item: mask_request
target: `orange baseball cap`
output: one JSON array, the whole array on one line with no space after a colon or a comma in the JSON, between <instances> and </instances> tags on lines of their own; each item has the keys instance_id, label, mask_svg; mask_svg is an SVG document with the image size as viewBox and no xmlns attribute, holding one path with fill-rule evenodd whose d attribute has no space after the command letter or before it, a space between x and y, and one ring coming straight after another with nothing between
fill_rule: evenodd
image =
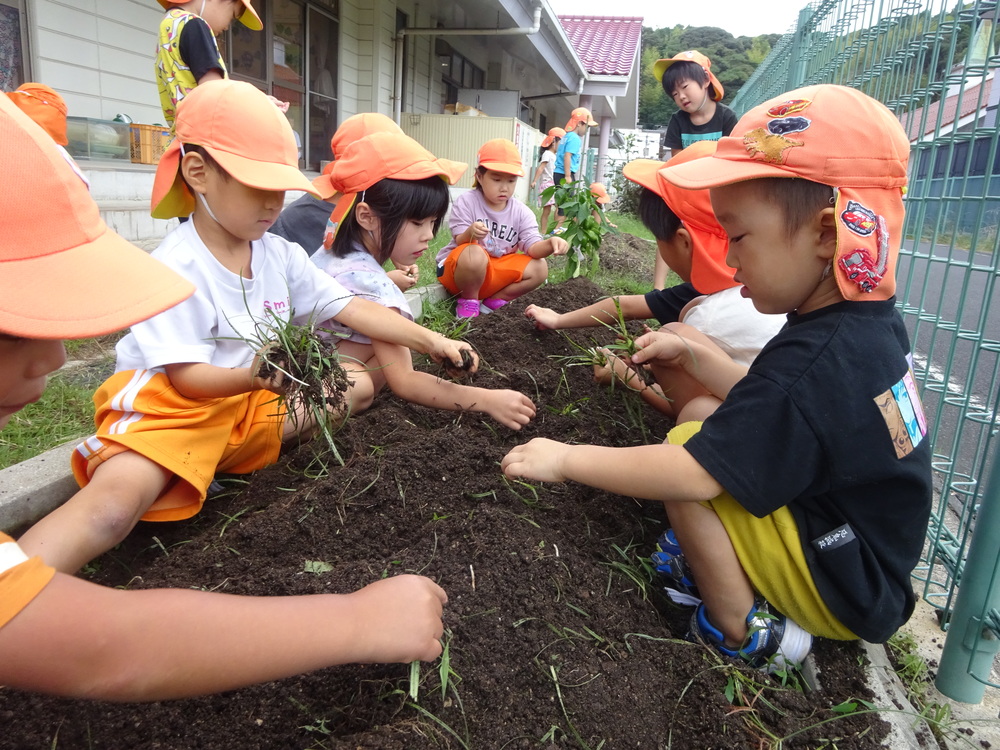
<instances>
[{"instance_id":1,"label":"orange baseball cap","mask_svg":"<svg viewBox=\"0 0 1000 750\"><path fill-rule=\"evenodd\" d=\"M589 109L583 107L579 107L571 111L571 116L565 128L565 132L575 129L579 123L584 122L590 127L594 127L599 124L594 120Z\"/></svg>"},{"instance_id":2,"label":"orange baseball cap","mask_svg":"<svg viewBox=\"0 0 1000 750\"><path fill-rule=\"evenodd\" d=\"M670 58L660 59L653 64L653 73L655 78L662 83L663 76L668 67L677 62L693 62L701 66L709 78L712 90L712 100L721 101L724 95L724 89L718 79L711 71L711 62L708 57L696 50L689 50L680 53Z\"/></svg>"},{"instance_id":3,"label":"orange baseball cap","mask_svg":"<svg viewBox=\"0 0 1000 750\"><path fill-rule=\"evenodd\" d=\"M94 337L119 330L157 314L192 295L194 285L108 229L84 183L49 135L6 97L0 97L0 161L6 174L0 190L5 219L0 237L0 330L11 335L42 339Z\"/></svg>"},{"instance_id":4,"label":"orange baseball cap","mask_svg":"<svg viewBox=\"0 0 1000 750\"><path fill-rule=\"evenodd\" d=\"M252 6L250 0L240 0L245 8L239 19L243 24L252 30L258 31L263 28L262 23L258 15ZM171 5L178 5L185 4L194 0L181 0L181 3L176 0L157 0L160 5L165 9L169 9Z\"/></svg>"},{"instance_id":5,"label":"orange baseball cap","mask_svg":"<svg viewBox=\"0 0 1000 750\"><path fill-rule=\"evenodd\" d=\"M562 128L555 127L550 129L549 129L547 134L543 139L540 145L543 148L547 147L556 139L565 137L567 131Z\"/></svg>"},{"instance_id":6,"label":"orange baseball cap","mask_svg":"<svg viewBox=\"0 0 1000 750\"><path fill-rule=\"evenodd\" d=\"M331 214L324 236L324 245L328 250L332 245L338 228L353 206L358 193L383 179L418 180L438 175L449 184L455 184L467 168L467 164L436 157L412 138L400 132L379 131L371 133L347 145L332 164L329 176L331 185L335 191L342 194Z\"/></svg>"},{"instance_id":7,"label":"orange baseball cap","mask_svg":"<svg viewBox=\"0 0 1000 750\"><path fill-rule=\"evenodd\" d=\"M590 191L595 198L598 204L606 204L611 202L611 200L604 185L599 182L593 182L589 187Z\"/></svg>"},{"instance_id":8,"label":"orange baseball cap","mask_svg":"<svg viewBox=\"0 0 1000 750\"><path fill-rule=\"evenodd\" d=\"M708 190L686 190L673 185L659 174L664 167L704 160L716 151L717 141L699 141L686 148L667 162L645 159L637 159L624 165L623 174L626 178L658 194L681 221L691 236L692 248L690 282L701 294L710 294L737 286L734 276L735 270L727 265L725 261L728 251L728 237L715 217Z\"/></svg>"},{"instance_id":9,"label":"orange baseball cap","mask_svg":"<svg viewBox=\"0 0 1000 750\"><path fill-rule=\"evenodd\" d=\"M771 99L749 111L737 123L731 135L720 140L715 155L696 164L669 166L660 173L669 181L683 188L702 189L767 177L800 178L834 187L837 222L837 249L834 261L835 276L842 295L848 300L886 300L895 293L895 268L901 239L904 211L902 196L905 187L910 146L906 134L896 116L880 102L852 88L828 84L804 87Z\"/></svg>"},{"instance_id":10,"label":"orange baseball cap","mask_svg":"<svg viewBox=\"0 0 1000 750\"><path fill-rule=\"evenodd\" d=\"M481 146L477 155L478 166L494 171L517 176L524 176L524 171L520 153L514 143L506 139L499 138L488 141Z\"/></svg>"},{"instance_id":11,"label":"orange baseball cap","mask_svg":"<svg viewBox=\"0 0 1000 750\"><path fill-rule=\"evenodd\" d=\"M329 201L337 192L331 183L330 176L335 160L339 159L347 146L369 134L377 132L388 132L402 134L402 129L391 118L379 113L359 113L348 118L338 127L331 138L330 146L334 161L327 164L321 175L311 182L318 192L321 199Z\"/></svg>"},{"instance_id":12,"label":"orange baseball cap","mask_svg":"<svg viewBox=\"0 0 1000 750\"><path fill-rule=\"evenodd\" d=\"M151 201L152 217L164 219L188 215L194 210L195 200L179 172L182 144L202 146L230 176L248 187L274 191L297 190L318 194L312 183L298 170L298 149L289 121L264 93L249 83L224 79L206 82L196 87L178 104L175 137L158 163Z\"/></svg>"},{"instance_id":13,"label":"orange baseball cap","mask_svg":"<svg viewBox=\"0 0 1000 750\"><path fill-rule=\"evenodd\" d=\"M57 144L64 146L68 145L67 130L67 106L63 98L51 88L41 83L28 82L21 85L14 92L10 92L6 95L24 112L50 135Z\"/></svg>"}]
</instances>

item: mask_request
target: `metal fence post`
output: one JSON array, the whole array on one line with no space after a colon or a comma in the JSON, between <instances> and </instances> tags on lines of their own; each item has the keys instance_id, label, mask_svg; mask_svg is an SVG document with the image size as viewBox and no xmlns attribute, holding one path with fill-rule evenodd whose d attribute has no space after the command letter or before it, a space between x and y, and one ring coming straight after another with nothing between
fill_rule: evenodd
<instances>
[{"instance_id":1,"label":"metal fence post","mask_svg":"<svg viewBox=\"0 0 1000 750\"><path fill-rule=\"evenodd\" d=\"M1000 446L994 451L989 480L982 498L951 620L940 663L935 685L947 697L966 703L978 703L982 700L994 658L1000 648L1000 643L994 631L985 622L985 614L1000 607L1000 586L997 581L998 553L1000 545L1000 456Z\"/></svg>"}]
</instances>

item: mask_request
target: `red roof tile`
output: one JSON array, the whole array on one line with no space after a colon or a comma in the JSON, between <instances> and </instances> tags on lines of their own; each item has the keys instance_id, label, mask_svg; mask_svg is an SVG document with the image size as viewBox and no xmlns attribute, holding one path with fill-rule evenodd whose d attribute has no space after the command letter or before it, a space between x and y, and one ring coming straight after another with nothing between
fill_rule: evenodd
<instances>
[{"instance_id":1,"label":"red roof tile","mask_svg":"<svg viewBox=\"0 0 1000 750\"><path fill-rule=\"evenodd\" d=\"M946 133L950 130L949 126L975 112L980 108L985 109L993 82L992 77L986 81L984 90L980 92L983 83L977 83L965 89L960 100L957 94L946 97L941 115L941 131ZM934 132L937 127L937 121L941 107L940 100L929 105L926 109L926 119L924 119L924 108L917 108L908 118L908 135L911 142Z\"/></svg>"},{"instance_id":2,"label":"red roof tile","mask_svg":"<svg viewBox=\"0 0 1000 750\"><path fill-rule=\"evenodd\" d=\"M643 17L588 16L559 16L559 20L569 40L582 61L588 73L595 75L630 76L640 41Z\"/></svg>"}]
</instances>

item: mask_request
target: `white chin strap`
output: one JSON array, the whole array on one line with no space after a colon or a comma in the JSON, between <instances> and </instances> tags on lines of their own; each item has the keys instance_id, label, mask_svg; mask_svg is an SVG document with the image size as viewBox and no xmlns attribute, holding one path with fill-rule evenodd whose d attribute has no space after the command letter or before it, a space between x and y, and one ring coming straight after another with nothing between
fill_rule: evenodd
<instances>
[{"instance_id":1,"label":"white chin strap","mask_svg":"<svg viewBox=\"0 0 1000 750\"><path fill-rule=\"evenodd\" d=\"M206 3L206 0L202 0L201 7L198 14L201 17L203 17Z\"/></svg>"},{"instance_id":2,"label":"white chin strap","mask_svg":"<svg viewBox=\"0 0 1000 750\"><path fill-rule=\"evenodd\" d=\"M203 206L213 221L221 226L221 222L217 218L212 211L203 193L195 193Z\"/></svg>"}]
</instances>

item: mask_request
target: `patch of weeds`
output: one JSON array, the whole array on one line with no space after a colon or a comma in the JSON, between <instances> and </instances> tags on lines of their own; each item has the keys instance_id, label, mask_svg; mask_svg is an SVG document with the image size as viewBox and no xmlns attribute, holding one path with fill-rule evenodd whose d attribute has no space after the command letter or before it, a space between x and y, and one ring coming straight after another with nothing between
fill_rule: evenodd
<instances>
[{"instance_id":1,"label":"patch of weeds","mask_svg":"<svg viewBox=\"0 0 1000 750\"><path fill-rule=\"evenodd\" d=\"M616 555L606 562L600 563L610 569L605 593L607 597L610 593L614 573L618 573L635 587L643 601L649 601L652 589L653 571L648 557L634 553L634 549L639 546L638 543L629 543L624 549L613 543L612 548Z\"/></svg>"}]
</instances>

